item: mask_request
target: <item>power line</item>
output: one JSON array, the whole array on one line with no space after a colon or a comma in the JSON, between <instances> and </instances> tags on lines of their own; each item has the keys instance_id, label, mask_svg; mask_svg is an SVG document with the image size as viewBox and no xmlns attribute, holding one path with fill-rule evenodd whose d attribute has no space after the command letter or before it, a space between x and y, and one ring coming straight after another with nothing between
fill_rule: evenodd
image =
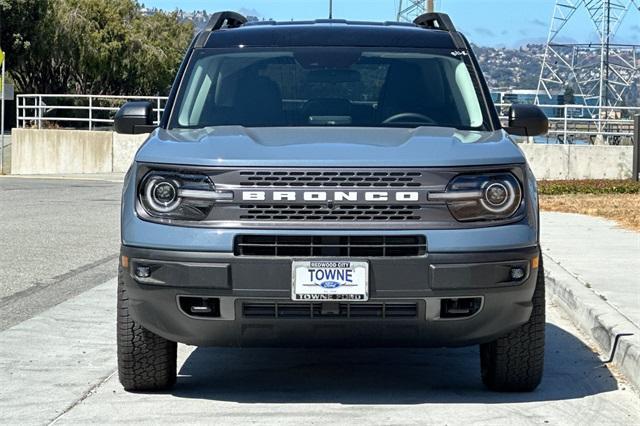
<instances>
[{"instance_id":1,"label":"power line","mask_svg":"<svg viewBox=\"0 0 640 426\"><path fill-rule=\"evenodd\" d=\"M556 0L553 17L551 22L537 89L537 99L541 103L569 87L573 88L584 104L595 106L616 106L624 103L625 94L640 75L640 46L617 44L613 42L616 33L625 18L640 11L640 0ZM563 42L568 24L581 19L584 15L579 11L586 11L587 21L583 19L582 26L592 24L599 38L599 43L594 43L584 40L569 43Z\"/></svg>"}]
</instances>

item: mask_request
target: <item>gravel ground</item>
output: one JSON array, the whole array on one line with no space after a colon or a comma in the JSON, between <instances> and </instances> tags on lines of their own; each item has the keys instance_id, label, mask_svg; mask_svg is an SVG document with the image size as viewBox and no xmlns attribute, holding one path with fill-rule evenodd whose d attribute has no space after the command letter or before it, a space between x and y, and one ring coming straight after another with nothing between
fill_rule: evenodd
<instances>
[{"instance_id":1,"label":"gravel ground","mask_svg":"<svg viewBox=\"0 0 640 426\"><path fill-rule=\"evenodd\" d=\"M601 217L615 221L623 227L631 230L640 231L640 194L567 194L563 195L542 195L540 198L541 209L547 211L575 213Z\"/></svg>"}]
</instances>

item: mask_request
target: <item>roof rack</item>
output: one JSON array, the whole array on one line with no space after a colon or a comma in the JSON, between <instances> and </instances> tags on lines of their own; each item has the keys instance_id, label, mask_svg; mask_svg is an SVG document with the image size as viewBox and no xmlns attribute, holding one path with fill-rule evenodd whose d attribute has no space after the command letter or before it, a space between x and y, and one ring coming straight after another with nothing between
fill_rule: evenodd
<instances>
[{"instance_id":1,"label":"roof rack","mask_svg":"<svg viewBox=\"0 0 640 426\"><path fill-rule=\"evenodd\" d=\"M456 29L450 18L447 14L441 13L437 13L429 12L431 13L426 13L419 16L413 21L415 25L425 28L430 29L437 29L449 32L455 32Z\"/></svg>"},{"instance_id":2,"label":"roof rack","mask_svg":"<svg viewBox=\"0 0 640 426\"><path fill-rule=\"evenodd\" d=\"M441 13L434 13L426 13L419 16L414 20L414 24L422 28L439 30L449 32L456 47L460 49L468 49L467 43L461 33L457 31L451 19L447 14Z\"/></svg>"},{"instance_id":3,"label":"roof rack","mask_svg":"<svg viewBox=\"0 0 640 426\"><path fill-rule=\"evenodd\" d=\"M196 37L194 47L199 48L204 46L210 34L215 31L226 28L228 29L237 28L245 25L248 21L246 17L238 13L230 11L222 11L213 14L204 28Z\"/></svg>"},{"instance_id":4,"label":"roof rack","mask_svg":"<svg viewBox=\"0 0 640 426\"><path fill-rule=\"evenodd\" d=\"M204 29L205 32L209 32L218 30L224 28L237 28L247 23L247 18L241 14L231 11L222 11L216 13L211 16L207 24Z\"/></svg>"},{"instance_id":5,"label":"roof rack","mask_svg":"<svg viewBox=\"0 0 640 426\"><path fill-rule=\"evenodd\" d=\"M367 21L356 21L340 19L330 19L332 20L326 19L305 20L297 21L282 21L268 20L247 22L245 26L283 26L302 25L325 24L337 24L358 25L381 26L392 26L411 27L415 27L415 24L407 22L387 21L383 22Z\"/></svg>"}]
</instances>

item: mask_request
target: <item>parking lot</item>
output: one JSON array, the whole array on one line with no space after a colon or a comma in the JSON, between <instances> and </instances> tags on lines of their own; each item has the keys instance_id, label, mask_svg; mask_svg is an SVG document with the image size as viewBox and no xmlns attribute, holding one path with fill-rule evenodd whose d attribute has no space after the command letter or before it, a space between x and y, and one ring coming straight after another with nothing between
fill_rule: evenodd
<instances>
[{"instance_id":1,"label":"parking lot","mask_svg":"<svg viewBox=\"0 0 640 426\"><path fill-rule=\"evenodd\" d=\"M115 272L119 241L118 213L121 184L117 180L35 179L0 178L0 221L2 225L0 259L0 424L170 423L199 424L317 424L321 423L354 424L638 424L640 420L640 399L615 369L602 363L591 342L569 320L566 313L549 300L547 326L547 358L544 381L538 390L529 394L503 394L486 391L479 378L478 348L442 349L345 350L323 349L222 349L179 346L179 375L177 387L171 392L152 394L124 392L117 380L115 348Z\"/></svg>"}]
</instances>

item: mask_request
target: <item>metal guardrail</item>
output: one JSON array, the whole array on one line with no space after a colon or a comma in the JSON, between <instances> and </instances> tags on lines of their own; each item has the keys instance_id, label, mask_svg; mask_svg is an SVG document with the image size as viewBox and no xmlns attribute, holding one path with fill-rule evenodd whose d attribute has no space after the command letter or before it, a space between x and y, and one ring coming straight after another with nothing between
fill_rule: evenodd
<instances>
[{"instance_id":1,"label":"metal guardrail","mask_svg":"<svg viewBox=\"0 0 640 426\"><path fill-rule=\"evenodd\" d=\"M109 127L113 125L113 115L117 112L121 105L128 101L141 100L151 101L154 106L153 110L156 115L155 125L159 123L167 97L151 96L84 95L67 95L35 94L33 95L17 95L16 100L16 127L20 128L33 127L40 129L46 124L61 127L79 127L91 130L101 127ZM80 126L74 126L74 124L80 124Z\"/></svg>"},{"instance_id":2,"label":"metal guardrail","mask_svg":"<svg viewBox=\"0 0 640 426\"><path fill-rule=\"evenodd\" d=\"M16 109L17 127L21 128L30 127L43 128L44 125L93 129L112 126L114 114L124 102L132 100L148 100L153 102L156 115L155 124L159 123L167 97L143 97L100 95L54 95L34 94L32 95L17 95L16 100ZM587 143L632 144L634 139L634 114L640 114L640 107L601 107L581 105L538 105L547 112L551 111L549 119L550 124L549 137L554 138L553 142L562 143ZM510 103L500 103L495 105L504 124L508 121L507 114Z\"/></svg>"}]
</instances>

